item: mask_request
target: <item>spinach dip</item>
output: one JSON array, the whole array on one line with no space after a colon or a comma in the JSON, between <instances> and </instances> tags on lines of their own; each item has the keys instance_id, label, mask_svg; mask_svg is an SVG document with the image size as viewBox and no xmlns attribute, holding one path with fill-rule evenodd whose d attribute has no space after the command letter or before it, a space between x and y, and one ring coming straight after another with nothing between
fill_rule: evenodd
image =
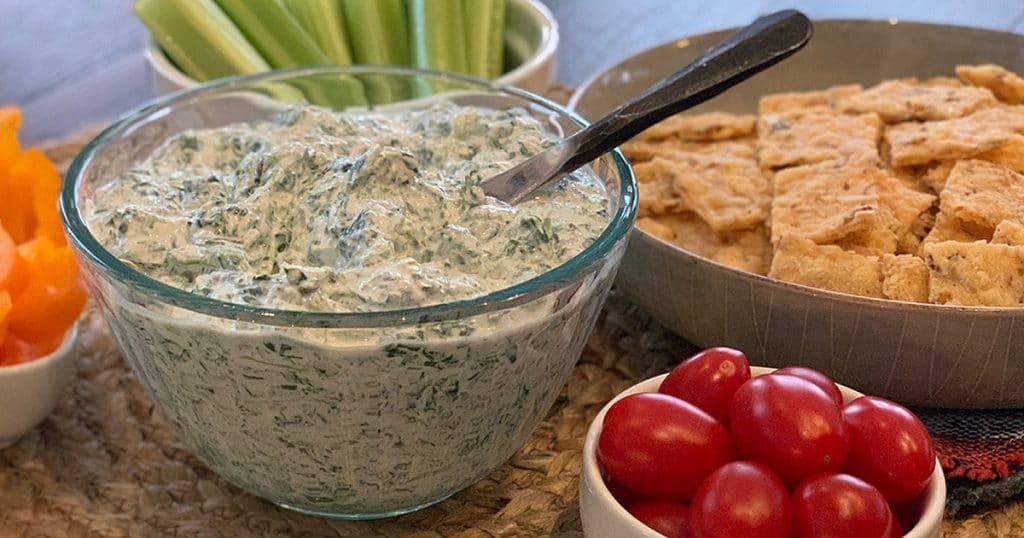
<instances>
[{"instance_id":1,"label":"spinach dip","mask_svg":"<svg viewBox=\"0 0 1024 538\"><path fill-rule=\"evenodd\" d=\"M604 188L587 175L573 175L555 188L515 207L485 196L478 183L553 144L538 122L522 112L488 110L445 103L424 110L393 114L344 115L313 107L292 109L271 122L187 132L172 138L152 155L97 195L89 223L104 246L142 272L171 286L224 301L304 311L355 312L417 307L483 295L526 280L566 261L594 241L608 223Z\"/></svg>"},{"instance_id":2,"label":"spinach dip","mask_svg":"<svg viewBox=\"0 0 1024 538\"><path fill-rule=\"evenodd\" d=\"M223 301L295 311L363 313L417 307L473 298L520 283L563 263L587 248L604 230L617 206L593 172L579 171L537 197L513 207L482 194L480 182L553 144L540 122L523 110L495 110L443 102L415 110L338 112L312 107L293 107L266 121L181 132L97 190L84 207L90 230L110 252L140 272L178 289ZM231 320L173 306L116 285L96 287L111 329L134 372L187 447L212 469L246 490L287 507L321 515L364 517L401 513L433 503L487 475L523 444L548 410L569 375L596 318L625 246L623 237L602 260L558 289L525 303L452 320L366 328L292 327Z\"/></svg>"}]
</instances>

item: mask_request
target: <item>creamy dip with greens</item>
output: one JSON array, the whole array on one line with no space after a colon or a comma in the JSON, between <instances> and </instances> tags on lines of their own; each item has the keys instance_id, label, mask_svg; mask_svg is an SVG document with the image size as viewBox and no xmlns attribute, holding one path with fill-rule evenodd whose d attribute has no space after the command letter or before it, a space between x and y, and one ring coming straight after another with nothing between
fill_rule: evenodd
<instances>
[{"instance_id":1,"label":"creamy dip with greens","mask_svg":"<svg viewBox=\"0 0 1024 538\"><path fill-rule=\"evenodd\" d=\"M484 195L478 183L552 144L536 120L521 112L488 110L445 103L420 111L345 115L311 107L289 110L275 121L188 132L176 136L97 195L89 223L104 246L142 272L175 287L225 301L295 310L346 312L407 308L475 297L522 282L566 261L594 241L608 223L604 188L589 176L578 174L515 208Z\"/></svg>"},{"instance_id":2,"label":"creamy dip with greens","mask_svg":"<svg viewBox=\"0 0 1024 538\"><path fill-rule=\"evenodd\" d=\"M414 111L338 113L316 108L293 108L274 120L180 133L95 192L85 209L90 229L107 249L140 271L171 286L224 301L302 311L369 312L436 304L484 295L534 277L580 253L600 235L617 207L593 172L578 172L534 199L513 207L483 195L478 183L552 144L538 121L523 111L501 111L443 103ZM186 446L208 466L242 488L287 507L318 514L349 516L391 515L425 506L469 485L500 465L525 442L561 390L595 321L626 244L623 237L596 263L580 270L561 287L522 304L460 318L376 328L291 327L232 320L175 307L121 285L97 285L108 323L132 369Z\"/></svg>"}]
</instances>

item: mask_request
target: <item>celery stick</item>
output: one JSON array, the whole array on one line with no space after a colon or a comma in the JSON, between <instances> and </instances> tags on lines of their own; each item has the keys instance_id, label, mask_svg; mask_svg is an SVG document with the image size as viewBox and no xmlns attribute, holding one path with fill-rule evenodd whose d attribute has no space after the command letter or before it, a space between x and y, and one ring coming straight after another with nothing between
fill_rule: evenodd
<instances>
[{"instance_id":1,"label":"celery stick","mask_svg":"<svg viewBox=\"0 0 1024 538\"><path fill-rule=\"evenodd\" d=\"M409 29L414 66L448 72L467 73L466 44L466 26L463 22L463 6L461 0L409 0Z\"/></svg>"},{"instance_id":2,"label":"celery stick","mask_svg":"<svg viewBox=\"0 0 1024 538\"><path fill-rule=\"evenodd\" d=\"M384 65L408 65L409 54L405 11L402 0L342 0L347 28L356 62L361 64Z\"/></svg>"},{"instance_id":3,"label":"celery stick","mask_svg":"<svg viewBox=\"0 0 1024 538\"><path fill-rule=\"evenodd\" d=\"M133 6L136 15L148 27L158 44L183 72L195 80L202 82L227 76L256 73L270 69L269 65L230 20L212 0L138 0Z\"/></svg>"},{"instance_id":4,"label":"celery stick","mask_svg":"<svg viewBox=\"0 0 1024 538\"><path fill-rule=\"evenodd\" d=\"M281 68L312 65L322 65L329 64L330 60L285 7L282 0L217 0L218 4L273 68Z\"/></svg>"},{"instance_id":5,"label":"celery stick","mask_svg":"<svg viewBox=\"0 0 1024 538\"><path fill-rule=\"evenodd\" d=\"M467 33L466 48L468 73L479 78L492 79L499 77L503 70L503 48L507 0L464 0L465 21Z\"/></svg>"},{"instance_id":6,"label":"celery stick","mask_svg":"<svg viewBox=\"0 0 1024 538\"><path fill-rule=\"evenodd\" d=\"M285 0L286 6L296 19L333 63L339 65L348 65L352 63L352 56L347 39L344 17L340 0Z\"/></svg>"}]
</instances>

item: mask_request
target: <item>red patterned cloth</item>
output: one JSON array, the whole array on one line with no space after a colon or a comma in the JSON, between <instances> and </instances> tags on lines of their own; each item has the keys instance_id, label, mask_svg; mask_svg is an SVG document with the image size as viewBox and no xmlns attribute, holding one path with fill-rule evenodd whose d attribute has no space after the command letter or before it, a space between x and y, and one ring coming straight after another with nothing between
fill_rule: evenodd
<instances>
[{"instance_id":1,"label":"red patterned cloth","mask_svg":"<svg viewBox=\"0 0 1024 538\"><path fill-rule=\"evenodd\" d=\"M1024 496L1024 410L958 410L914 409L932 434L939 460L946 474L948 486L947 509L951 517L958 517L975 510Z\"/></svg>"}]
</instances>

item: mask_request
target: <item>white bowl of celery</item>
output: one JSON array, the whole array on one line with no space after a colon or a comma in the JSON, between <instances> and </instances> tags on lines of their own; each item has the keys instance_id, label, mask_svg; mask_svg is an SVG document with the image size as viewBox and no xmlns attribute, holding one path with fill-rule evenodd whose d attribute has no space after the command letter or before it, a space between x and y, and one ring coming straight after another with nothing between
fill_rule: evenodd
<instances>
[{"instance_id":1,"label":"white bowl of celery","mask_svg":"<svg viewBox=\"0 0 1024 538\"><path fill-rule=\"evenodd\" d=\"M136 0L133 10L150 31L146 53L156 94L164 94L218 78L308 65L404 65L471 76L521 88L538 94L547 91L552 83L558 35L557 24L547 7L535 0Z\"/></svg>"}]
</instances>

